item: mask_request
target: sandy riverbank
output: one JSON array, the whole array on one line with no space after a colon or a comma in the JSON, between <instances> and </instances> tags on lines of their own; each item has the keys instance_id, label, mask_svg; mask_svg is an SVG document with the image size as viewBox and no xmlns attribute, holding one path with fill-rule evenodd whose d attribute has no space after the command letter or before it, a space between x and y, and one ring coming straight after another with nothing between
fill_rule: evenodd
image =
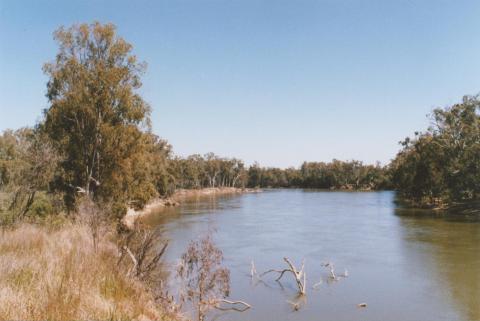
<instances>
[{"instance_id":1,"label":"sandy riverbank","mask_svg":"<svg viewBox=\"0 0 480 321\"><path fill-rule=\"evenodd\" d=\"M229 195L233 194L252 193L260 192L260 189L243 188L225 187L219 188L188 189L178 189L170 198L159 198L154 200L145 206L145 208L141 210L135 210L131 208L128 209L126 214L122 220L122 223L129 228L133 227L135 220L167 206L176 206L188 199L197 197Z\"/></svg>"}]
</instances>

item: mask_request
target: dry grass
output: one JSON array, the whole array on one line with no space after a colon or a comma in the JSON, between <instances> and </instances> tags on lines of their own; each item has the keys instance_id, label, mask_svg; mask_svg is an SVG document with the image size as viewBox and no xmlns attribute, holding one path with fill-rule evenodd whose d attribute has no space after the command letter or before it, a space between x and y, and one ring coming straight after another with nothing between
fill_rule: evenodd
<instances>
[{"instance_id":1,"label":"dry grass","mask_svg":"<svg viewBox=\"0 0 480 321\"><path fill-rule=\"evenodd\" d=\"M118 251L113 239L113 235L108 233L101 235L95 253L90 230L86 226L78 224L67 224L57 231L49 231L45 227L23 224L15 229L0 231L0 320L134 320L165 320L166 318L149 293L138 281L126 277L125 271L117 267Z\"/></svg>"}]
</instances>

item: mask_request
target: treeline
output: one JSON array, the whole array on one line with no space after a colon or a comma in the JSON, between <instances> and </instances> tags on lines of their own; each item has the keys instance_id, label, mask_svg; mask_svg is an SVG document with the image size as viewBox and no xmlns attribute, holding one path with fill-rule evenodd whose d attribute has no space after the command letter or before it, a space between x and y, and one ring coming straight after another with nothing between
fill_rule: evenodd
<instances>
[{"instance_id":1,"label":"treeline","mask_svg":"<svg viewBox=\"0 0 480 321\"><path fill-rule=\"evenodd\" d=\"M319 162L304 162L299 169L293 168L282 169L276 168L262 168L256 164L250 167L248 171L248 185L251 187L290 187L307 188L330 189L363 190L375 190L389 188L390 184L387 169L379 164L373 165L366 165L359 161L342 161L334 159L331 163Z\"/></svg>"},{"instance_id":2,"label":"treeline","mask_svg":"<svg viewBox=\"0 0 480 321\"><path fill-rule=\"evenodd\" d=\"M170 176L171 190L178 188L230 187L270 188L307 188L361 190L372 190L388 188L390 184L387 169L379 165L366 165L359 161L346 161L334 160L330 163L318 162L304 162L300 168L289 168L285 169L262 167L257 163L247 168L241 160L234 158L223 158L209 152L206 156L194 155L185 158L177 157L168 160L167 165Z\"/></svg>"},{"instance_id":3,"label":"treeline","mask_svg":"<svg viewBox=\"0 0 480 321\"><path fill-rule=\"evenodd\" d=\"M415 206L440 206L460 202L474 201L480 199L480 102L477 96L465 96L462 102L446 108L439 108L434 110L431 116L432 124L426 132L417 132L413 138L407 138L401 143L403 148L397 155L390 165L391 177L395 187L408 202Z\"/></svg>"},{"instance_id":4,"label":"treeline","mask_svg":"<svg viewBox=\"0 0 480 321\"><path fill-rule=\"evenodd\" d=\"M223 158L218 156L213 153L208 153L203 156L196 154L185 158L179 157L170 158L168 162L168 172L170 175L170 180L173 184L171 185L170 192L178 188L191 189L209 187L245 187L248 181L247 172L243 161L235 158Z\"/></svg>"},{"instance_id":5,"label":"treeline","mask_svg":"<svg viewBox=\"0 0 480 321\"><path fill-rule=\"evenodd\" d=\"M478 200L480 193L480 110L478 97L465 97L462 102L446 109L435 109L432 117L433 125L428 130L402 142L403 148L389 166L367 165L357 161L305 162L298 168L265 168L255 164L248 167L239 159L220 157L212 153L203 156L175 157L169 144L152 133L150 123L150 107L138 93L145 67L132 52L132 46L117 35L114 25L95 23L90 25L84 24L57 30L54 36L60 46L55 60L44 65L43 69L48 78L46 95L49 102L42 119L34 128L4 131L0 137L0 217L2 222L14 221L25 216L74 211L82 199L87 198L104 207L114 218L122 217L128 207L141 208L155 197L168 196L179 188L227 187L287 187L362 190L397 189L403 197L416 205L435 205Z\"/></svg>"}]
</instances>

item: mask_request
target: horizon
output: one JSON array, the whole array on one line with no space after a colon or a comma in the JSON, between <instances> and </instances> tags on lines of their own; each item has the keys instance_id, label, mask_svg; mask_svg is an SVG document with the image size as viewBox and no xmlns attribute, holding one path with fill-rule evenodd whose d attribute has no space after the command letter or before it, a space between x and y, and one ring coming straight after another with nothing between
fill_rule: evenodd
<instances>
[{"instance_id":1,"label":"horizon","mask_svg":"<svg viewBox=\"0 0 480 321\"><path fill-rule=\"evenodd\" d=\"M68 27L75 23L110 22L117 26L118 34L133 45L133 52L148 65L140 93L152 108L152 132L170 142L175 154L181 156L211 152L223 157L237 157L249 165L255 162L267 167L298 167L305 161L358 160L370 165L378 161L385 165L401 150L398 142L429 126L428 114L436 107L444 107L461 101L463 95L474 95L480 90L480 44L474 41L479 26L480 3L472 1L435 1L392 3L371 0L368 4L353 1L304 1L297 3L282 1L186 1L170 3L92 1L66 3L58 1L39 3L32 1L1 1L0 6L0 96L1 105L0 131L35 125L48 105L45 95L47 78L41 70L43 64L54 59L58 48L51 34L61 26Z\"/></svg>"}]
</instances>

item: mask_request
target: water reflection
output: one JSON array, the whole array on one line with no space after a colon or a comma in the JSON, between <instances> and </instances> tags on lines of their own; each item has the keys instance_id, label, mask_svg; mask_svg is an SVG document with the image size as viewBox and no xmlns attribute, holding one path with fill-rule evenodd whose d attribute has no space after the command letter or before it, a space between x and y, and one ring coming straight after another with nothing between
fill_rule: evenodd
<instances>
[{"instance_id":1,"label":"water reflection","mask_svg":"<svg viewBox=\"0 0 480 321\"><path fill-rule=\"evenodd\" d=\"M431 290L442 293L461 314L463 320L480 320L480 224L473 223L479 221L478 216L462 215L458 212L438 213L431 211L417 211L405 209L397 209L395 213L401 217L402 237L408 243L405 247L405 253L408 261L416 261L415 266L420 267L420 271L411 271L415 273L419 273L426 278L433 278L438 287Z\"/></svg>"}]
</instances>

